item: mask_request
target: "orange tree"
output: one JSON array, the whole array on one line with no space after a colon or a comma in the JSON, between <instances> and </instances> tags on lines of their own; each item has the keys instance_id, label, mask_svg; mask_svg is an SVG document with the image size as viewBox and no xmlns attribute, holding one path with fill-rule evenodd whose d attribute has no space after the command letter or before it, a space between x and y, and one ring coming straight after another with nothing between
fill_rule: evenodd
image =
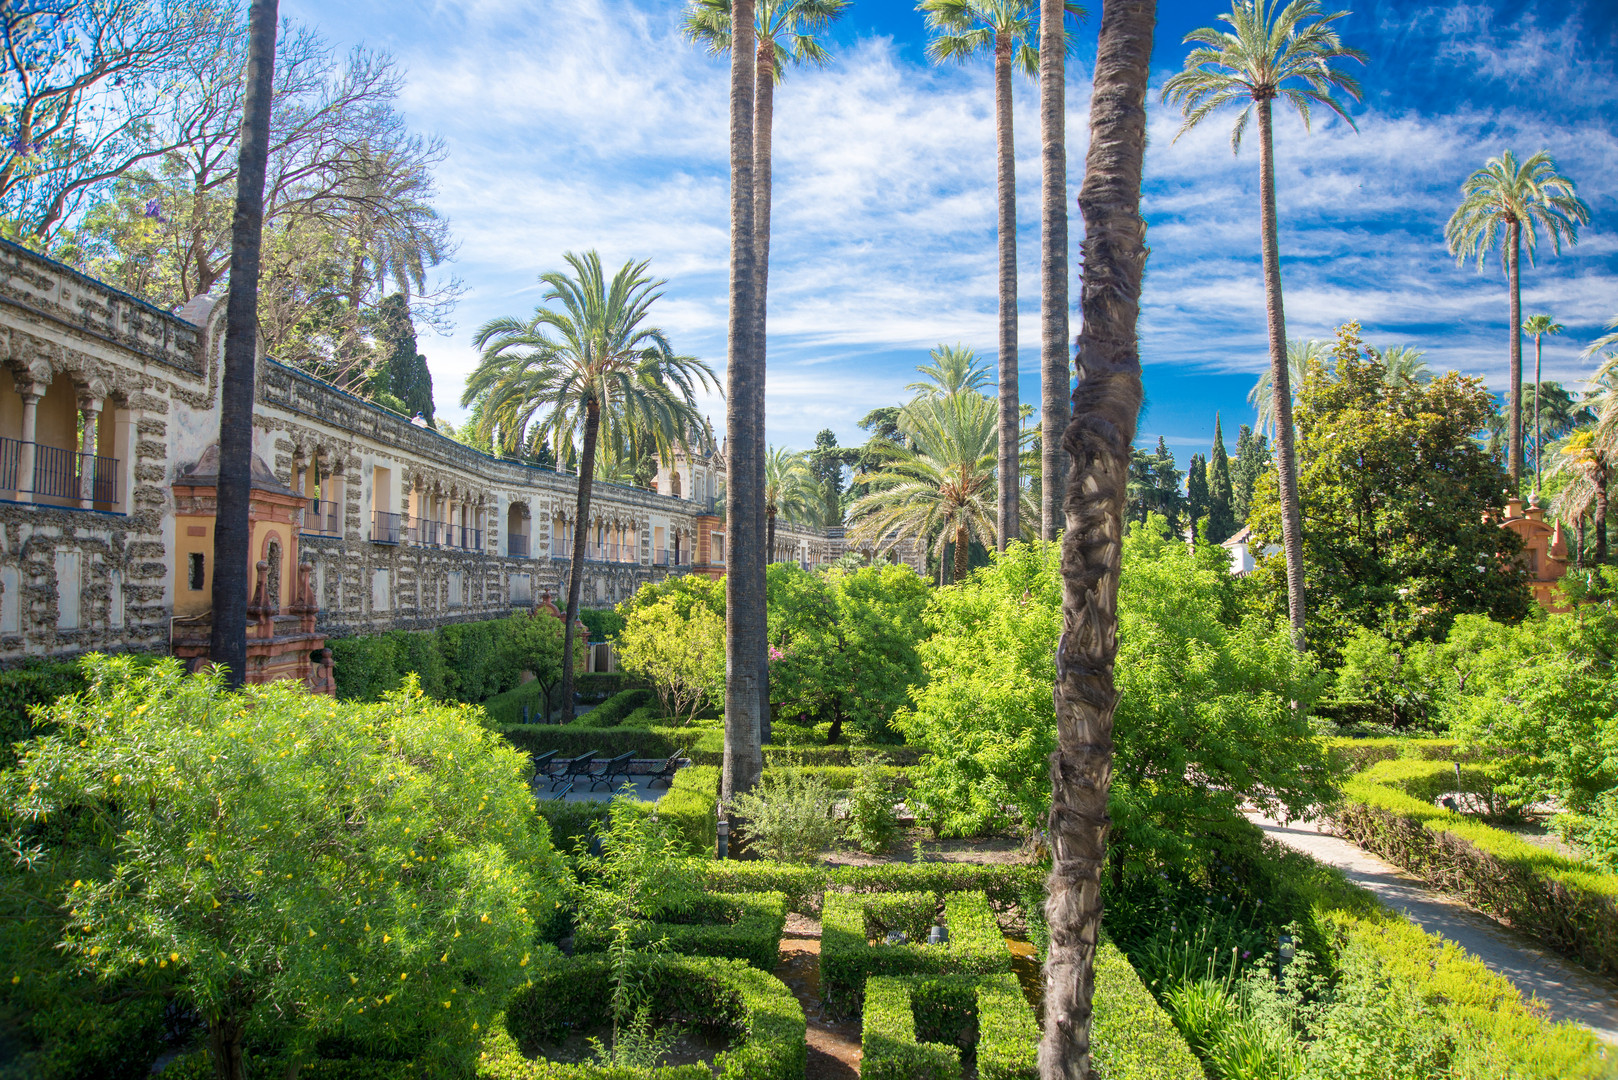
<instances>
[{"instance_id":1,"label":"orange tree","mask_svg":"<svg viewBox=\"0 0 1618 1080\"><path fill-rule=\"evenodd\" d=\"M1307 592L1311 599L1306 639L1325 661L1335 661L1339 647L1360 625L1399 640L1441 640L1458 614L1475 613L1510 621L1526 613L1530 598L1514 559L1521 547L1516 536L1485 516L1501 509L1509 483L1505 470L1477 439L1494 413L1494 401L1480 379L1450 372L1423 385L1387 381L1384 366L1360 338L1357 322L1340 328L1328 365L1312 362L1300 390L1295 414ZM1265 475L1256 487L1249 519L1255 551L1281 542L1281 507L1274 475ZM1271 612L1284 617L1287 592L1283 560L1278 556L1262 558L1254 575Z\"/></svg>"}]
</instances>

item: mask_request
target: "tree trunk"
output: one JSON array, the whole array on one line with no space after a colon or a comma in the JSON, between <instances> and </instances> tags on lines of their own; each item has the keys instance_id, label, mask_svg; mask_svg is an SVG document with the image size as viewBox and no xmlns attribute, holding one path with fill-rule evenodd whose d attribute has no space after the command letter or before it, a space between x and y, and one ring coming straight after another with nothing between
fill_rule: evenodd
<instances>
[{"instance_id":1,"label":"tree trunk","mask_svg":"<svg viewBox=\"0 0 1618 1080\"><path fill-rule=\"evenodd\" d=\"M1535 442L1535 455L1533 501L1537 505L1541 488L1542 456L1540 401L1540 385L1542 377L1542 336L1535 334L1535 348L1536 352L1533 415Z\"/></svg>"},{"instance_id":2,"label":"tree trunk","mask_svg":"<svg viewBox=\"0 0 1618 1080\"><path fill-rule=\"evenodd\" d=\"M1057 647L1055 697L1058 748L1050 760L1053 796L1049 827L1053 859L1045 911L1052 935L1045 971L1045 1026L1038 1059L1042 1080L1089 1080L1094 957L1101 923L1100 877L1106 861L1116 693L1113 671L1117 648L1117 600L1130 454L1143 392L1136 329L1146 250L1139 202L1146 137L1145 102L1156 10L1155 0L1105 0L1095 62L1088 155L1079 204L1084 219L1082 313L1072 414L1062 445L1070 456L1062 547L1063 631Z\"/></svg>"},{"instance_id":3,"label":"tree trunk","mask_svg":"<svg viewBox=\"0 0 1618 1080\"><path fill-rule=\"evenodd\" d=\"M726 516L732 539L726 578L726 646L725 741L721 798L727 807L734 794L752 789L762 770L759 666L764 650L762 624L762 561L755 529L761 513L762 413L762 375L757 354L760 323L756 312L757 260L754 161L754 96L756 75L755 0L735 0L732 11L731 90L730 102L731 238L729 350L726 374L726 443L727 455Z\"/></svg>"},{"instance_id":4,"label":"tree trunk","mask_svg":"<svg viewBox=\"0 0 1618 1080\"><path fill-rule=\"evenodd\" d=\"M775 81L775 57L773 41L760 39L756 46L753 152L756 341L754 346L757 369L756 426L761 449L766 442L765 385L767 370L767 291L771 236L773 121L773 93ZM756 602L757 640L759 648L759 725L761 744L769 742L771 724L765 566L773 559L774 514L770 511L766 525L765 476L764 453L757 454L754 473L760 511L753 533L753 543L764 544L764 556L760 563Z\"/></svg>"},{"instance_id":5,"label":"tree trunk","mask_svg":"<svg viewBox=\"0 0 1618 1080\"><path fill-rule=\"evenodd\" d=\"M1575 560L1575 567L1583 568L1584 562L1585 538L1585 516L1582 512L1578 517L1577 534L1577 546Z\"/></svg>"},{"instance_id":6,"label":"tree trunk","mask_svg":"<svg viewBox=\"0 0 1618 1080\"><path fill-rule=\"evenodd\" d=\"M564 645L560 700L562 712L560 723L572 723L575 718L574 705L574 648L575 628L581 603L583 571L589 530L589 518L595 460L601 417L601 406L592 399L586 406L585 428L579 461L573 546L569 584L564 619Z\"/></svg>"},{"instance_id":7,"label":"tree trunk","mask_svg":"<svg viewBox=\"0 0 1618 1080\"><path fill-rule=\"evenodd\" d=\"M1288 590L1289 619L1295 648L1304 651L1305 608L1301 519L1294 448L1292 396L1286 350L1286 336L1278 242L1271 101L1265 98L1257 103L1260 132L1261 231L1272 386L1272 407L1275 418L1275 452L1282 517L1282 534Z\"/></svg>"},{"instance_id":8,"label":"tree trunk","mask_svg":"<svg viewBox=\"0 0 1618 1080\"><path fill-rule=\"evenodd\" d=\"M953 581L958 583L964 580L967 575L969 567L969 541L966 527L962 525L957 528L954 550Z\"/></svg>"},{"instance_id":9,"label":"tree trunk","mask_svg":"<svg viewBox=\"0 0 1618 1080\"><path fill-rule=\"evenodd\" d=\"M1068 265L1068 221L1066 205L1065 97L1065 13L1063 0L1041 0L1039 81L1042 142L1041 273L1041 447L1041 538L1055 541L1061 530L1066 456L1060 442L1068 421L1070 387Z\"/></svg>"},{"instance_id":10,"label":"tree trunk","mask_svg":"<svg viewBox=\"0 0 1618 1080\"><path fill-rule=\"evenodd\" d=\"M250 496L253 431L252 422L255 375L263 205L273 87L278 0L253 0L249 14L249 50L233 225L221 402L210 648L210 660L226 669L227 684L241 687L247 674L247 614L250 547Z\"/></svg>"},{"instance_id":11,"label":"tree trunk","mask_svg":"<svg viewBox=\"0 0 1618 1080\"><path fill-rule=\"evenodd\" d=\"M1511 481L1511 494L1519 495L1523 458L1521 399L1522 365L1521 346L1520 257L1520 225L1514 221L1508 225L1508 266L1511 328L1508 400L1508 471Z\"/></svg>"},{"instance_id":12,"label":"tree trunk","mask_svg":"<svg viewBox=\"0 0 1618 1080\"><path fill-rule=\"evenodd\" d=\"M1012 107L1012 41L1009 35L997 34L995 48L995 89L996 107L999 287L998 312L998 387L999 391L997 549L1002 551L1019 536L1019 413L1018 368L1015 162Z\"/></svg>"},{"instance_id":13,"label":"tree trunk","mask_svg":"<svg viewBox=\"0 0 1618 1080\"><path fill-rule=\"evenodd\" d=\"M208 1041L217 1080L246 1080L245 1060L242 1042L244 1027L239 1021L217 1020L209 1024Z\"/></svg>"},{"instance_id":14,"label":"tree trunk","mask_svg":"<svg viewBox=\"0 0 1618 1080\"><path fill-rule=\"evenodd\" d=\"M1592 525L1595 534L1594 543L1594 558L1597 566L1603 565L1607 561L1608 551L1607 524L1608 492L1608 477L1605 465L1599 463L1595 475L1595 499Z\"/></svg>"}]
</instances>

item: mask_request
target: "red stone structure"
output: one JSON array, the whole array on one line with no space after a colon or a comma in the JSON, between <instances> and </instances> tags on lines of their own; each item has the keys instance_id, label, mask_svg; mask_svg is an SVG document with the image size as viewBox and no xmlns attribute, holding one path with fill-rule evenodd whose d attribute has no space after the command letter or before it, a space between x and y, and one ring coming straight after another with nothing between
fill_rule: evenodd
<instances>
[{"instance_id":1,"label":"red stone structure","mask_svg":"<svg viewBox=\"0 0 1618 1080\"><path fill-rule=\"evenodd\" d=\"M1500 526L1517 534L1522 542L1522 549L1518 557L1519 565L1523 567L1536 601L1547 611L1566 610L1556 598L1555 587L1568 569L1569 553L1560 522L1546 523L1544 509L1534 504L1525 508L1521 499L1510 499L1507 504Z\"/></svg>"},{"instance_id":2,"label":"red stone structure","mask_svg":"<svg viewBox=\"0 0 1618 1080\"><path fill-rule=\"evenodd\" d=\"M298 543L307 499L281 482L256 455L252 462L250 505L250 571L255 582L248 608L248 683L265 683L279 679L297 679L314 693L333 694L330 654L323 635L315 630L318 605L311 583L312 568L298 561ZM193 668L208 660L211 620L213 530L216 516L219 449L214 443L197 463L181 472L173 485L177 558L173 582L176 614L171 631L171 652Z\"/></svg>"}]
</instances>

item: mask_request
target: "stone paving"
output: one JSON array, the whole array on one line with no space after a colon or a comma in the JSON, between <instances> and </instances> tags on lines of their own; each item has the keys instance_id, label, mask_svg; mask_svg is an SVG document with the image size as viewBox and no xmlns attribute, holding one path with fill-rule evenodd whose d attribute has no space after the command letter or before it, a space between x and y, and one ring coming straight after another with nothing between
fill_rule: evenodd
<instances>
[{"instance_id":1,"label":"stone paving","mask_svg":"<svg viewBox=\"0 0 1618 1080\"><path fill-rule=\"evenodd\" d=\"M1349 879L1374 893L1387 907L1401 912L1427 931L1457 943L1516 986L1525 999L1537 998L1550 1018L1580 1024L1611 1045L1618 1045L1618 984L1541 947L1455 899L1436 892L1403 871L1311 822L1281 823L1250 811L1247 817L1276 840L1343 871Z\"/></svg>"}]
</instances>

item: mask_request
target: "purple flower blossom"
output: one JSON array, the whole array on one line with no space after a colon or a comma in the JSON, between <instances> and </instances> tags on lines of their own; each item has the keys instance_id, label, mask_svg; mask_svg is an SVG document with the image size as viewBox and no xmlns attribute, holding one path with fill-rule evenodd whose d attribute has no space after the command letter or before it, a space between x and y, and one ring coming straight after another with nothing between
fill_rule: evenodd
<instances>
[{"instance_id":1,"label":"purple flower blossom","mask_svg":"<svg viewBox=\"0 0 1618 1080\"><path fill-rule=\"evenodd\" d=\"M160 201L154 198L147 201L144 212L144 217L155 220L162 224L168 224L168 219L163 216Z\"/></svg>"},{"instance_id":2,"label":"purple flower blossom","mask_svg":"<svg viewBox=\"0 0 1618 1080\"><path fill-rule=\"evenodd\" d=\"M768 660L772 662L783 659L786 654L784 650L772 645L768 646Z\"/></svg>"}]
</instances>

